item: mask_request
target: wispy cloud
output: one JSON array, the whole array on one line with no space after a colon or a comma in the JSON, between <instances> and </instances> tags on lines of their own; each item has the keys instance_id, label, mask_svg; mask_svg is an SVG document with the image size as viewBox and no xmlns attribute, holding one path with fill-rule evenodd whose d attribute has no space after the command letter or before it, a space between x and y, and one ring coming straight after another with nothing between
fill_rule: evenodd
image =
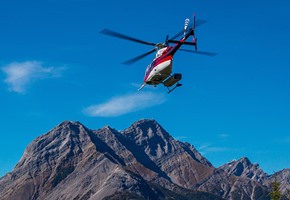
<instances>
[{"instance_id":1,"label":"wispy cloud","mask_svg":"<svg viewBox=\"0 0 290 200\"><path fill-rule=\"evenodd\" d=\"M132 82L131 85L132 86L136 88L140 88L141 84L139 83Z\"/></svg>"},{"instance_id":2,"label":"wispy cloud","mask_svg":"<svg viewBox=\"0 0 290 200\"><path fill-rule=\"evenodd\" d=\"M218 133L218 137L221 139L227 139L229 136L229 134L223 133L219 134Z\"/></svg>"},{"instance_id":3,"label":"wispy cloud","mask_svg":"<svg viewBox=\"0 0 290 200\"><path fill-rule=\"evenodd\" d=\"M188 139L188 136L186 136L180 135L182 136L179 136L173 137L177 140L181 140Z\"/></svg>"},{"instance_id":4,"label":"wispy cloud","mask_svg":"<svg viewBox=\"0 0 290 200\"><path fill-rule=\"evenodd\" d=\"M204 155L208 153L212 153L221 152L229 151L232 149L225 147L212 146L211 144L207 144L200 146L198 149L199 152Z\"/></svg>"},{"instance_id":5,"label":"wispy cloud","mask_svg":"<svg viewBox=\"0 0 290 200\"><path fill-rule=\"evenodd\" d=\"M28 61L24 62L13 62L4 66L0 69L6 74L7 78L3 81L8 84L9 90L18 93L25 93L28 85L30 83L40 79L59 77L64 69L65 68L58 68L50 66L51 67L44 67L42 62L36 61Z\"/></svg>"},{"instance_id":6,"label":"wispy cloud","mask_svg":"<svg viewBox=\"0 0 290 200\"><path fill-rule=\"evenodd\" d=\"M111 99L106 102L95 105L90 106L84 109L83 111L86 115L90 116L99 117L113 117L122 115L140 110L157 105L164 103L166 100L165 96L163 94L159 94L151 92L139 92L141 93L137 93L119 96Z\"/></svg>"}]
</instances>

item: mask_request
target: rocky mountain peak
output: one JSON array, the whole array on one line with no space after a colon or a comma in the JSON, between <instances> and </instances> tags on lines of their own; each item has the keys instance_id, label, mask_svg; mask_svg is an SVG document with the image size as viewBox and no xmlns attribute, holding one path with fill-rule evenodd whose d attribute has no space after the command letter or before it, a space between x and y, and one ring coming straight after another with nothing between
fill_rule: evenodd
<instances>
[{"instance_id":1,"label":"rocky mountain peak","mask_svg":"<svg viewBox=\"0 0 290 200\"><path fill-rule=\"evenodd\" d=\"M287 194L288 194L289 197L290 185L290 169L284 169L280 171L273 174L270 178L269 184L270 186L272 182L276 181L281 184L279 188L282 193Z\"/></svg>"},{"instance_id":2,"label":"rocky mountain peak","mask_svg":"<svg viewBox=\"0 0 290 200\"><path fill-rule=\"evenodd\" d=\"M290 182L290 169L284 169L282 170L278 173L282 175L280 176L284 176L285 178L285 176L289 177L289 184Z\"/></svg>"},{"instance_id":3,"label":"rocky mountain peak","mask_svg":"<svg viewBox=\"0 0 290 200\"><path fill-rule=\"evenodd\" d=\"M155 143L166 143L173 139L169 134L168 132L164 130L162 126L156 121L153 119L143 119L134 123L128 128L123 131L123 134L128 135L126 136L130 138L140 142L141 145L143 141L147 141L150 140Z\"/></svg>"},{"instance_id":4,"label":"rocky mountain peak","mask_svg":"<svg viewBox=\"0 0 290 200\"><path fill-rule=\"evenodd\" d=\"M69 130L67 129L73 130L77 133L80 133L85 130L86 129L87 129L83 124L77 121L70 121L66 120L68 121L64 121L58 125L50 131L47 133L51 134L55 131L53 130L62 130L60 129ZM82 131L80 131L81 129Z\"/></svg>"},{"instance_id":5,"label":"rocky mountain peak","mask_svg":"<svg viewBox=\"0 0 290 200\"><path fill-rule=\"evenodd\" d=\"M16 166L16 169L20 168L28 163L36 165L43 162L49 162L56 158L62 160L68 159L74 155L78 155L83 152L84 147L89 141L90 143L90 138L88 134L88 129L83 125L80 122L64 121L51 130L45 134L38 137L28 145L22 157Z\"/></svg>"},{"instance_id":6,"label":"rocky mountain peak","mask_svg":"<svg viewBox=\"0 0 290 200\"><path fill-rule=\"evenodd\" d=\"M246 167L252 165L251 161L246 157L244 157L240 158L237 162L242 163L244 167Z\"/></svg>"},{"instance_id":7,"label":"rocky mountain peak","mask_svg":"<svg viewBox=\"0 0 290 200\"><path fill-rule=\"evenodd\" d=\"M157 125L158 124L160 126L156 120L154 119L141 119L139 120L138 120L131 125L132 126L145 125L143 124L154 125L154 124Z\"/></svg>"},{"instance_id":8,"label":"rocky mountain peak","mask_svg":"<svg viewBox=\"0 0 290 200\"><path fill-rule=\"evenodd\" d=\"M232 175L240 177L246 177L257 181L261 183L265 180L268 175L261 169L257 163L252 164L250 160L246 157L243 157L238 160L235 160L228 163L220 167L219 168L223 170L229 174Z\"/></svg>"},{"instance_id":9,"label":"rocky mountain peak","mask_svg":"<svg viewBox=\"0 0 290 200\"><path fill-rule=\"evenodd\" d=\"M160 124L156 121L152 119L143 119L134 123L128 128L123 131L123 135L130 140L135 143L139 146L144 149L147 154L154 157L163 157L161 156L170 152L174 149L173 144L172 146L173 137L170 136L168 132L164 130Z\"/></svg>"},{"instance_id":10,"label":"rocky mountain peak","mask_svg":"<svg viewBox=\"0 0 290 200\"><path fill-rule=\"evenodd\" d=\"M62 122L58 125L56 127L60 126L73 125L83 125L78 121L76 121L66 120Z\"/></svg>"},{"instance_id":11,"label":"rocky mountain peak","mask_svg":"<svg viewBox=\"0 0 290 200\"><path fill-rule=\"evenodd\" d=\"M158 129L164 129L161 126L156 120L152 119L142 119L140 120L139 120L133 123L128 129L145 129L143 130L151 128Z\"/></svg>"}]
</instances>

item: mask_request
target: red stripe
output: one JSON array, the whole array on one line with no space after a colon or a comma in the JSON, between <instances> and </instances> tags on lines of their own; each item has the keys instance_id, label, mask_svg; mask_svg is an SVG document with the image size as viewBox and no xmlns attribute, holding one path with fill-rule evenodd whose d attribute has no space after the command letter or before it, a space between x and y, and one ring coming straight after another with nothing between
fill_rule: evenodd
<instances>
[{"instance_id":1,"label":"red stripe","mask_svg":"<svg viewBox=\"0 0 290 200\"><path fill-rule=\"evenodd\" d=\"M152 69L147 75L148 76L145 76L144 81L145 83L150 74L153 69L160 64L169 60L172 60L172 55L168 54L170 55L166 55L166 54L158 58L154 61L153 62L154 65Z\"/></svg>"},{"instance_id":2,"label":"red stripe","mask_svg":"<svg viewBox=\"0 0 290 200\"><path fill-rule=\"evenodd\" d=\"M169 55L167 56L163 58L162 59L163 56L160 57L160 60L159 58L157 59L156 60L154 64L155 66L153 67L155 67L161 63L172 59L172 55Z\"/></svg>"}]
</instances>

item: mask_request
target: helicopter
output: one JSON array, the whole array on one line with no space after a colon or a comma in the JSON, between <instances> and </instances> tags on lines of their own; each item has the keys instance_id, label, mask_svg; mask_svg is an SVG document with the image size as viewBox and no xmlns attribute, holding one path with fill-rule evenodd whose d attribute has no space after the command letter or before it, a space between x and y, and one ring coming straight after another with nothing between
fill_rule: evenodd
<instances>
[{"instance_id":1,"label":"helicopter","mask_svg":"<svg viewBox=\"0 0 290 200\"><path fill-rule=\"evenodd\" d=\"M215 53L200 51L197 50L197 39L195 36L195 28L205 23L205 20L196 20L196 16L194 15L193 23L191 26L189 18L185 19L184 27L182 31L179 32L171 38L169 40L169 35L167 35L164 43L154 43L145 41L107 29L103 29L100 33L119 38L147 45L154 46L154 48L149 51L134 58L124 62L123 64L130 65L156 51L155 57L151 63L147 66L144 77L144 82L138 90L139 91L147 85L152 85L156 87L157 85L162 84L168 88L168 93L172 92L176 88L182 86L182 84L178 82L182 79L182 74L178 73L172 73L173 61L173 56L178 50L191 52L208 56L214 56L217 54ZM180 47L183 45L190 45L195 47L195 51L193 50L181 49ZM186 41L191 35L193 39L191 42ZM176 40L176 38L181 36L183 33L183 37L179 40ZM168 44L174 44L171 46Z\"/></svg>"}]
</instances>

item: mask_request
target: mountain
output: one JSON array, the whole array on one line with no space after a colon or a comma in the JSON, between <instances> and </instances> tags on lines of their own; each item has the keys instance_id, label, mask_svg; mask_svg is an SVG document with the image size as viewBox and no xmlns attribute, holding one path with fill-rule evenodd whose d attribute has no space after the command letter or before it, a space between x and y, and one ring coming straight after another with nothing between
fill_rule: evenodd
<instances>
[{"instance_id":1,"label":"mountain","mask_svg":"<svg viewBox=\"0 0 290 200\"><path fill-rule=\"evenodd\" d=\"M280 190L281 192L289 197L290 197L290 169L284 169L280 171L275 173L271 176L270 175L268 184L270 187L270 184L276 180L279 184L280 182Z\"/></svg>"},{"instance_id":2,"label":"mountain","mask_svg":"<svg viewBox=\"0 0 290 200\"><path fill-rule=\"evenodd\" d=\"M263 200L270 199L269 194L269 189L265 186L264 186L257 182L250 179L234 176L228 174L224 171L220 169L216 169L205 181L200 183L199 187L197 189L201 191L205 191L216 194L226 199L235 200L235 199L252 200Z\"/></svg>"},{"instance_id":3,"label":"mountain","mask_svg":"<svg viewBox=\"0 0 290 200\"><path fill-rule=\"evenodd\" d=\"M36 199L98 199L109 198L113 199L117 196L134 197L133 199L166 199L173 197L184 199L221 199L220 197L204 192L188 189L180 186L188 184L189 180L194 183L206 177L213 169L210 163L204 158L190 145L181 143L175 140L158 124L153 120L142 120L135 123L123 132L119 132L107 126L98 130L90 130L78 122L65 121L47 133L35 139L26 149L22 157L12 172L6 175L0 179L0 195L2 200L7 199L15 200ZM191 172L191 176L187 177L182 171ZM174 168L168 165L175 163ZM175 156L180 160L174 160ZM200 174L192 174L196 171ZM179 173L183 175L178 177Z\"/></svg>"},{"instance_id":4,"label":"mountain","mask_svg":"<svg viewBox=\"0 0 290 200\"><path fill-rule=\"evenodd\" d=\"M118 131L108 126L97 130L91 130L78 122L65 121L54 128L47 133L35 139L32 143L28 145L22 157L13 170L0 179L0 196L2 200L51 199L83 199L170 199L269 199L269 186L266 181L270 182L270 178L255 164L251 164L247 158L243 158L238 161L232 162L220 167L216 168L191 145L174 139L163 127L154 120L143 119L134 123L128 128L122 131ZM286 170L279 175L285 183L285 192L289 185L289 171Z\"/></svg>"},{"instance_id":5,"label":"mountain","mask_svg":"<svg viewBox=\"0 0 290 200\"><path fill-rule=\"evenodd\" d=\"M270 191L272 186L271 184L276 180L279 184L280 184L279 189L284 196L283 199L289 198L290 192L290 169L284 169L271 175L266 174L259 166L257 163L251 163L249 159L246 157L240 158L242 159L232 161L219 167L219 169L223 170L225 172L229 175L242 179L246 179L246 180L250 179L260 184L260 187L263 187L265 191ZM263 194L266 195L267 193Z\"/></svg>"},{"instance_id":6,"label":"mountain","mask_svg":"<svg viewBox=\"0 0 290 200\"><path fill-rule=\"evenodd\" d=\"M206 182L202 184L200 188L204 188L203 190L207 191L214 190L220 190L220 195L227 199L253 199L258 200L269 199L269 194L270 188L266 185L265 181L267 180L268 175L260 168L258 164L252 164L247 157L240 158L242 159L232 161L218 168Z\"/></svg>"},{"instance_id":7,"label":"mountain","mask_svg":"<svg viewBox=\"0 0 290 200\"><path fill-rule=\"evenodd\" d=\"M250 161L247 157L240 158L242 159L232 161L220 167L219 168L223 170L229 174L230 175L232 175L240 177L244 177L257 181L262 184L264 183L268 176L259 166L257 163L253 164Z\"/></svg>"}]
</instances>

